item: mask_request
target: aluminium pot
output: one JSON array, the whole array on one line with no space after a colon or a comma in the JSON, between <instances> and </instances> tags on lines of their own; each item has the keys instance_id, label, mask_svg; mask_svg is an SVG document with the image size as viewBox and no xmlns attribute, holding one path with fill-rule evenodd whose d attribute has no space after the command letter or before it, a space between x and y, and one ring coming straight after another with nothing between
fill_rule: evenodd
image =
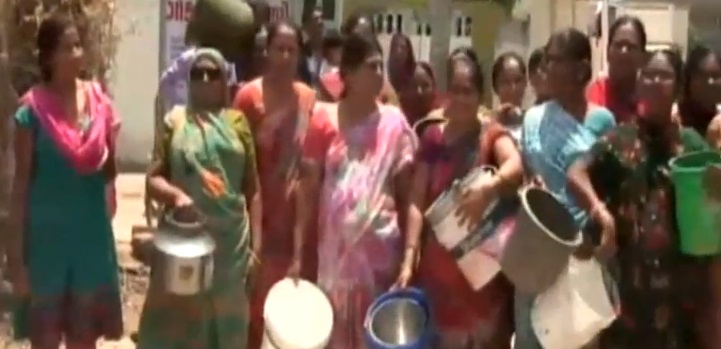
<instances>
[{"instance_id":1,"label":"aluminium pot","mask_svg":"<svg viewBox=\"0 0 721 349\"><path fill-rule=\"evenodd\" d=\"M513 232L506 241L500 260L501 270L514 285L517 291L526 294L537 294L543 292L553 285L562 273L567 269L570 256L582 243L582 235L576 225L573 217L561 202L551 193L539 188L532 187L522 189L519 194L522 208L518 211Z\"/></svg>"},{"instance_id":2,"label":"aluminium pot","mask_svg":"<svg viewBox=\"0 0 721 349\"><path fill-rule=\"evenodd\" d=\"M212 286L214 263L213 256L216 246L215 242L206 229L206 219L194 208L188 207L172 209L163 216L154 235L153 243L156 249L152 266L153 282L160 282L163 290L168 293L183 296L190 296L200 294L210 290Z\"/></svg>"}]
</instances>

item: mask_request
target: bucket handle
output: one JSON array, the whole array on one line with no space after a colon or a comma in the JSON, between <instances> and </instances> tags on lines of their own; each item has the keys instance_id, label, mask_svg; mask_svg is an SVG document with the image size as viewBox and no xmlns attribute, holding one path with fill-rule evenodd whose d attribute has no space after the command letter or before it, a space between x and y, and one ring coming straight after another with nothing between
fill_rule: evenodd
<instances>
[{"instance_id":1,"label":"bucket handle","mask_svg":"<svg viewBox=\"0 0 721 349\"><path fill-rule=\"evenodd\" d=\"M163 216L163 222L174 227L176 227L184 231L192 231L202 229L206 226L207 222L207 218L197 207L193 206L189 206L187 207L175 207L168 210ZM180 210L191 210L192 214L196 217L195 221L189 222L181 222L176 219L176 215L180 212Z\"/></svg>"}]
</instances>

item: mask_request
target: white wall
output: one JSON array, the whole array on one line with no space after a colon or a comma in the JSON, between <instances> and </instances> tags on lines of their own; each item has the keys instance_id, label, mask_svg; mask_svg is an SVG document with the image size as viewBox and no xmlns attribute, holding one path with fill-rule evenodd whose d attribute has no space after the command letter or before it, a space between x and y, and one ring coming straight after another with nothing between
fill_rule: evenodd
<instances>
[{"instance_id":1,"label":"white wall","mask_svg":"<svg viewBox=\"0 0 721 349\"><path fill-rule=\"evenodd\" d=\"M117 2L119 25L122 37L118 51L116 64L111 85L115 100L116 106L123 119L123 125L119 140L118 155L121 165L125 169L143 169L148 161L153 142L153 102L158 80L159 30L160 1L136 0L123 0Z\"/></svg>"}]
</instances>

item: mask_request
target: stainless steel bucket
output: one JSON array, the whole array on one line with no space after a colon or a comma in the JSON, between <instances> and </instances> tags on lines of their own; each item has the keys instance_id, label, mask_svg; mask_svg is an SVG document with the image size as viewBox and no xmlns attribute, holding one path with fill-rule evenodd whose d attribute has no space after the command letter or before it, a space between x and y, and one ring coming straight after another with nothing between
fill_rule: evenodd
<instances>
[{"instance_id":1,"label":"stainless steel bucket","mask_svg":"<svg viewBox=\"0 0 721 349\"><path fill-rule=\"evenodd\" d=\"M212 287L213 275L213 255L216 246L215 242L205 229L205 220L197 211L189 213L190 208L173 209L164 216L154 237L154 244L158 253L154 254L152 269L153 282L160 282L167 293L186 296L198 294L207 291Z\"/></svg>"},{"instance_id":2,"label":"stainless steel bucket","mask_svg":"<svg viewBox=\"0 0 721 349\"><path fill-rule=\"evenodd\" d=\"M428 320L424 309L417 301L405 298L400 298L385 302L371 314L370 329L370 333L378 342L393 346L403 346L417 342L426 329Z\"/></svg>"},{"instance_id":3,"label":"stainless steel bucket","mask_svg":"<svg viewBox=\"0 0 721 349\"><path fill-rule=\"evenodd\" d=\"M515 229L508 239L501 257L501 269L518 291L528 294L536 294L548 289L568 266L570 255L582 244L582 236L576 225L573 217L562 204L551 193L539 188L526 188L521 190L520 195L522 209L518 213L516 218Z\"/></svg>"}]
</instances>

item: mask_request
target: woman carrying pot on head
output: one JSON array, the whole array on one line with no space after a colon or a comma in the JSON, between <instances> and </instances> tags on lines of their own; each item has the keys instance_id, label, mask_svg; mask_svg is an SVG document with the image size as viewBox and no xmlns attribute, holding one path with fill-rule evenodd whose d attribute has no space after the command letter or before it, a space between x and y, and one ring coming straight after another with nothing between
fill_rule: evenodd
<instances>
[{"instance_id":1,"label":"woman carrying pot on head","mask_svg":"<svg viewBox=\"0 0 721 349\"><path fill-rule=\"evenodd\" d=\"M682 255L678 245L679 233L676 227L674 191L670 175L669 160L677 155L709 148L701 135L691 128L679 127L672 118L673 104L681 90L682 78L682 60L678 54L668 49L651 53L639 76L638 95L640 104L638 116L631 122L617 127L599 139L590 152L576 161L569 169L568 183L579 204L601 228L605 235L618 245L617 260L620 266L619 288L621 299L622 317L603 333L600 343L602 348L622 349L627 348L709 348L699 325L706 325L708 320L709 294L708 260Z\"/></svg>"},{"instance_id":2,"label":"woman carrying pot on head","mask_svg":"<svg viewBox=\"0 0 721 349\"><path fill-rule=\"evenodd\" d=\"M712 147L721 150L721 53L712 50L705 46L697 46L689 52L684 71L684 86L678 105L678 110L682 124L687 127L691 127L701 134L705 136Z\"/></svg>"},{"instance_id":3,"label":"woman carrying pot on head","mask_svg":"<svg viewBox=\"0 0 721 349\"><path fill-rule=\"evenodd\" d=\"M337 102L342 98L341 94L344 89L343 81L338 70L334 70L323 74L320 79L319 94L319 100L327 102ZM376 36L375 28L371 18L361 13L353 13L345 19L340 28L342 36L348 36L352 34L371 35ZM379 93L378 98L379 102L394 105L398 105L398 96L388 80L384 78L382 87Z\"/></svg>"},{"instance_id":4,"label":"woman carrying pot on head","mask_svg":"<svg viewBox=\"0 0 721 349\"><path fill-rule=\"evenodd\" d=\"M439 334L438 348L482 348L493 349L510 348L510 341L513 330L513 288L505 277L497 276L479 291L474 291L460 270L455 259L447 249L440 244L429 227L424 227L423 212L456 180L464 177L477 166L488 165L498 167L498 172L474 189L465 194L458 211L468 221L479 221L489 204L500 195L514 195L523 180L521 158L512 138L502 126L494 121L481 122L476 113L482 99L484 80L481 68L477 61L465 60L450 60L449 65L449 87L447 105L442 109L445 121L428 126L421 136L416 168L413 174L411 193L411 203L408 214L406 254L397 283L401 287L407 286L415 268L417 251L423 245L417 273L419 284L429 297L434 323Z\"/></svg>"},{"instance_id":5,"label":"woman carrying pot on head","mask_svg":"<svg viewBox=\"0 0 721 349\"><path fill-rule=\"evenodd\" d=\"M502 54L497 58L492 67L492 84L494 91L499 99L500 105L495 112L495 120L507 128L516 141L520 141L523 112L522 108L527 84L527 72L524 60L521 56L514 52L507 52Z\"/></svg>"},{"instance_id":6,"label":"woman carrying pot on head","mask_svg":"<svg viewBox=\"0 0 721 349\"><path fill-rule=\"evenodd\" d=\"M337 103L317 105L305 142L301 193L304 203L298 226L305 227L317 220L318 231L318 284L328 295L334 309L334 326L329 345L333 348L359 349L365 347L363 320L366 311L374 299L392 286L400 268L404 250L412 254L418 246L402 246L404 242L399 215L407 201L412 162L416 147L416 140L408 123L398 108L378 103L377 97L384 80L381 48L374 35L359 33L348 36L344 44L340 70L345 88L342 99Z\"/></svg>"},{"instance_id":7,"label":"woman carrying pot on head","mask_svg":"<svg viewBox=\"0 0 721 349\"><path fill-rule=\"evenodd\" d=\"M80 80L84 54L77 28L70 17L55 15L41 22L37 36L38 59L43 81L31 89L21 100L22 107L15 114L14 154L16 165L12 191L11 222L7 251L9 276L22 303L14 315L15 337L28 338L33 348L59 348L62 342L70 349L94 348L98 338L118 339L123 333L120 292L117 273L118 267L111 222L112 209L107 202L106 186L116 177L115 152L115 136L119 123L108 96L104 94L98 83ZM77 253L79 246L85 246L82 253Z\"/></svg>"},{"instance_id":8,"label":"woman carrying pot on head","mask_svg":"<svg viewBox=\"0 0 721 349\"><path fill-rule=\"evenodd\" d=\"M263 333L263 307L265 298L271 287L286 276L290 269L298 276L301 256L315 257L313 253L303 253L300 239L294 235L294 228L296 199L294 189L297 182L298 166L302 152L302 146L315 100L315 91L302 82L296 80L296 69L301 57L301 47L302 33L298 27L284 22L279 22L269 26L266 69L263 75L245 85L236 96L234 106L247 116L253 131L258 157L258 170L262 191L263 213L263 249L260 255L262 265L251 303L252 314L250 348L258 348L261 344ZM305 278L314 280L315 268L314 257L304 264L307 270L302 273Z\"/></svg>"},{"instance_id":9,"label":"woman carrying pot on head","mask_svg":"<svg viewBox=\"0 0 721 349\"><path fill-rule=\"evenodd\" d=\"M207 230L216 243L212 284L210 291L190 296L178 296L166 292L162 283L151 282L140 319L137 348L144 349L194 347L216 349L240 348L247 345L249 319L247 287L261 251L261 204L254 145L249 124L244 115L229 107L229 94L223 57L218 51L211 49L199 49L189 71L189 105L172 109L165 118L165 122L148 174L148 193L167 208L195 206L207 219Z\"/></svg>"},{"instance_id":10,"label":"woman carrying pot on head","mask_svg":"<svg viewBox=\"0 0 721 349\"><path fill-rule=\"evenodd\" d=\"M586 214L575 202L567 190L566 171L573 161L589 150L596 139L615 125L613 115L606 109L589 103L584 94L585 88L591 78L591 47L587 36L578 30L570 28L555 32L550 38L545 48L546 66L550 100L529 109L524 115L521 147L527 173L536 182L541 183L562 202L573 216L578 227L582 228L586 220ZM535 295L516 292L516 349L533 349L541 347L531 327L530 311Z\"/></svg>"},{"instance_id":11,"label":"woman carrying pot on head","mask_svg":"<svg viewBox=\"0 0 721 349\"><path fill-rule=\"evenodd\" d=\"M643 23L639 18L631 16L621 16L615 20L609 29L609 37L607 50L608 64L608 75L600 77L590 85L587 91L587 96L590 101L598 105L608 108L613 114L617 123L629 121L635 116L637 102L635 96L637 73L643 63L646 52L647 37L645 28Z\"/></svg>"}]
</instances>

